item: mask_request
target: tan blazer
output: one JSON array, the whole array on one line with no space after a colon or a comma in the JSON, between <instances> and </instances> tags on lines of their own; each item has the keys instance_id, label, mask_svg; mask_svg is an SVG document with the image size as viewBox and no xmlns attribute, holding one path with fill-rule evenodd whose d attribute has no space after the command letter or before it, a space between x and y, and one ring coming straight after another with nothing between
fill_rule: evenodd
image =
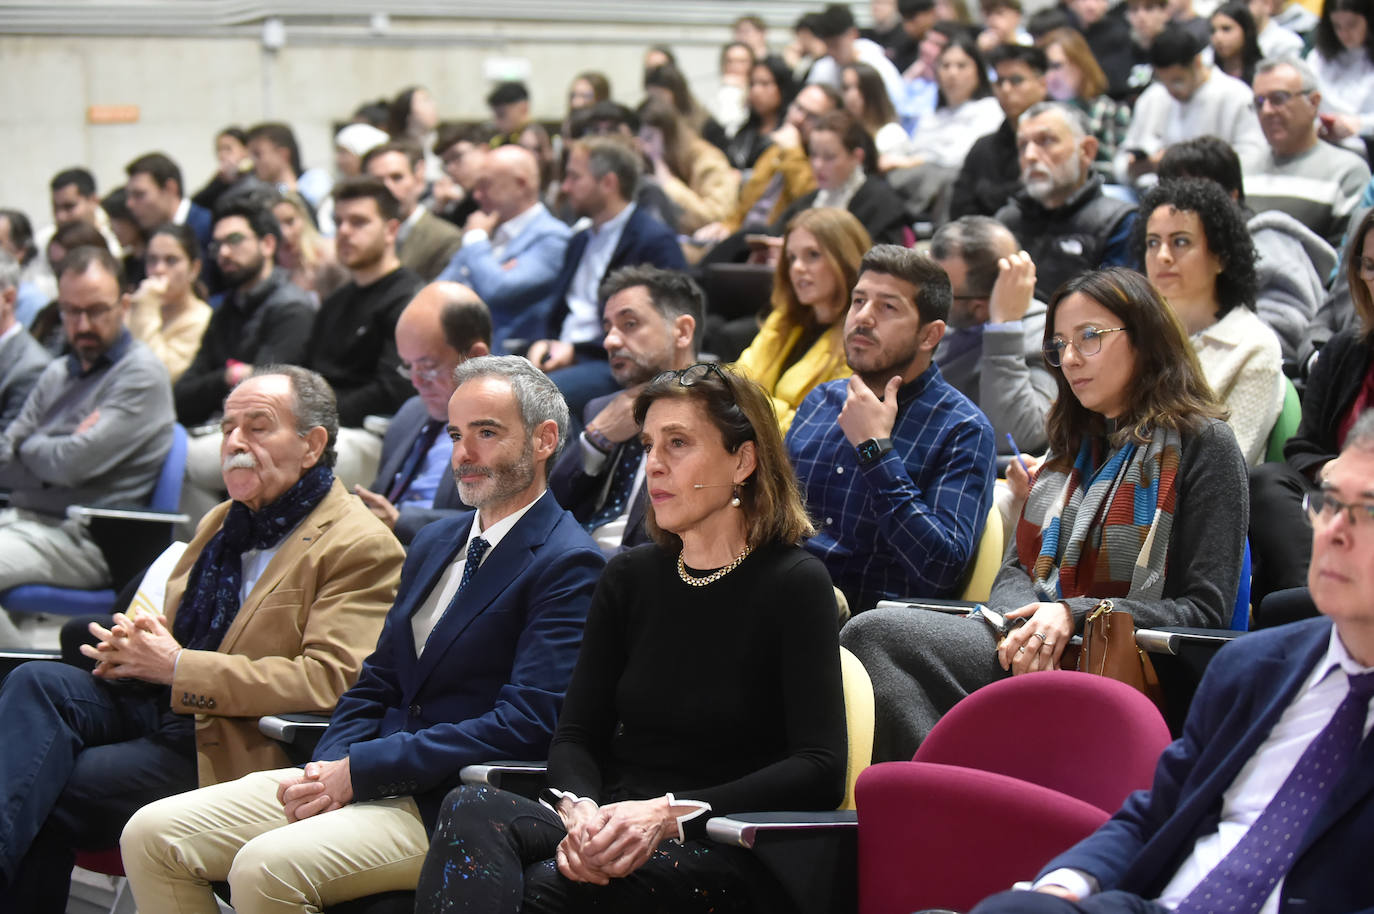
<instances>
[{"instance_id":1,"label":"tan blazer","mask_svg":"<svg viewBox=\"0 0 1374 914\"><path fill-rule=\"evenodd\" d=\"M426 210L411 229L404 242L398 246L397 254L402 264L422 276L426 282L433 282L449 263L462 244L462 233L451 224Z\"/></svg>"},{"instance_id":2,"label":"tan blazer","mask_svg":"<svg viewBox=\"0 0 1374 914\"><path fill-rule=\"evenodd\" d=\"M281 746L258 732L257 719L262 715L290 712L330 713L341 694L355 682L364 658L372 651L396 592L405 552L392 533L336 480L330 492L283 542L242 605L216 652L184 650L177 663L171 689L171 709L177 713L196 713L196 739L199 780L201 787L234 779L255 771L287 766ZM191 569L212 536L219 530L230 503L225 502L209 512L170 576L164 601L170 619L181 604Z\"/></svg>"}]
</instances>

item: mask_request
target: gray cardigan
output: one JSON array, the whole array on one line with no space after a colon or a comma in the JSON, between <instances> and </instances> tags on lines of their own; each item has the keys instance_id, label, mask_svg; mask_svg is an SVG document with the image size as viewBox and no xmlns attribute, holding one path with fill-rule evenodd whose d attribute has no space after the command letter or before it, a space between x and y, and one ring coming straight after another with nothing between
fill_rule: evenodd
<instances>
[{"instance_id":1,"label":"gray cardigan","mask_svg":"<svg viewBox=\"0 0 1374 914\"><path fill-rule=\"evenodd\" d=\"M171 445L174 416L168 371L146 345L131 338L125 330L114 346L84 375L75 356L63 356L46 367L19 415L0 438L0 486L11 489L11 505L60 518L69 505L145 507ZM79 424L96 409L100 419L90 428L77 434Z\"/></svg>"},{"instance_id":2,"label":"gray cardigan","mask_svg":"<svg viewBox=\"0 0 1374 914\"><path fill-rule=\"evenodd\" d=\"M1248 525L1248 478L1246 464L1229 426L1219 420L1210 420L1198 434L1184 437L1178 477L1177 504L1169 547L1163 597L1157 600L1112 598L1116 609L1131 613L1138 628L1170 625L1217 628L1228 626L1236 599ZM992 589L989 606L1004 612L1038 601L1027 572L1018 561L1014 537ZM1066 598L1080 632L1083 618L1099 603L1095 597Z\"/></svg>"},{"instance_id":3,"label":"gray cardigan","mask_svg":"<svg viewBox=\"0 0 1374 914\"><path fill-rule=\"evenodd\" d=\"M51 361L51 355L20 325L17 332L0 342L0 433L4 432L19 413L29 393L36 383L45 366Z\"/></svg>"},{"instance_id":4,"label":"gray cardigan","mask_svg":"<svg viewBox=\"0 0 1374 914\"><path fill-rule=\"evenodd\" d=\"M1008 454L1012 451L1005 437L1009 432L1023 452L1039 454L1046 446L1046 419L1057 392L1056 382L1043 361L1042 346L1047 307L1036 299L1019 321L983 324L980 347L943 360L938 350L935 360L947 381L979 406L993 426L998 454Z\"/></svg>"}]
</instances>

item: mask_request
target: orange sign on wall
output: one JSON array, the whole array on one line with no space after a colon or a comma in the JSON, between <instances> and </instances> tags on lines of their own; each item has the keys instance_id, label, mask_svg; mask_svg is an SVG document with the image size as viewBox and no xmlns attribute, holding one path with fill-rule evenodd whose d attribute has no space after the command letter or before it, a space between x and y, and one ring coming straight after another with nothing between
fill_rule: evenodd
<instances>
[{"instance_id":1,"label":"orange sign on wall","mask_svg":"<svg viewBox=\"0 0 1374 914\"><path fill-rule=\"evenodd\" d=\"M87 108L86 117L88 124L96 125L109 124L126 124L138 122L140 117L140 108L136 105L92 105Z\"/></svg>"}]
</instances>

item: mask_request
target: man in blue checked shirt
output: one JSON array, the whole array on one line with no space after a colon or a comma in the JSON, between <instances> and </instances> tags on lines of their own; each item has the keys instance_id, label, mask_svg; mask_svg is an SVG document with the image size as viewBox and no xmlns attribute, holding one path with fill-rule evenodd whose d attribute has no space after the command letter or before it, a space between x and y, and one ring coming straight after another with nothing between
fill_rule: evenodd
<instances>
[{"instance_id":1,"label":"man in blue checked shirt","mask_svg":"<svg viewBox=\"0 0 1374 914\"><path fill-rule=\"evenodd\" d=\"M953 592L973 554L991 503L996 452L991 424L973 403L943 380L931 357L944 332L952 298L949 277L935 261L898 245L879 245L863 257L845 325L845 352L853 377L817 386L802 404L787 436L787 447L818 531L805 545L823 561L855 612L871 608L881 599L915 596L946 597Z\"/></svg>"}]
</instances>

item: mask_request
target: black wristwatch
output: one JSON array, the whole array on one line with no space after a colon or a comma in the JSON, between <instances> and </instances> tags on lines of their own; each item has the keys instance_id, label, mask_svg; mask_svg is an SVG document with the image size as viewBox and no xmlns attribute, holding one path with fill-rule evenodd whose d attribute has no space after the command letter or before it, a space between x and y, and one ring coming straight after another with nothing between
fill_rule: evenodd
<instances>
[{"instance_id":1,"label":"black wristwatch","mask_svg":"<svg viewBox=\"0 0 1374 914\"><path fill-rule=\"evenodd\" d=\"M871 438L858 444L856 448L859 465L867 466L877 461L884 455L893 449L891 438Z\"/></svg>"}]
</instances>

